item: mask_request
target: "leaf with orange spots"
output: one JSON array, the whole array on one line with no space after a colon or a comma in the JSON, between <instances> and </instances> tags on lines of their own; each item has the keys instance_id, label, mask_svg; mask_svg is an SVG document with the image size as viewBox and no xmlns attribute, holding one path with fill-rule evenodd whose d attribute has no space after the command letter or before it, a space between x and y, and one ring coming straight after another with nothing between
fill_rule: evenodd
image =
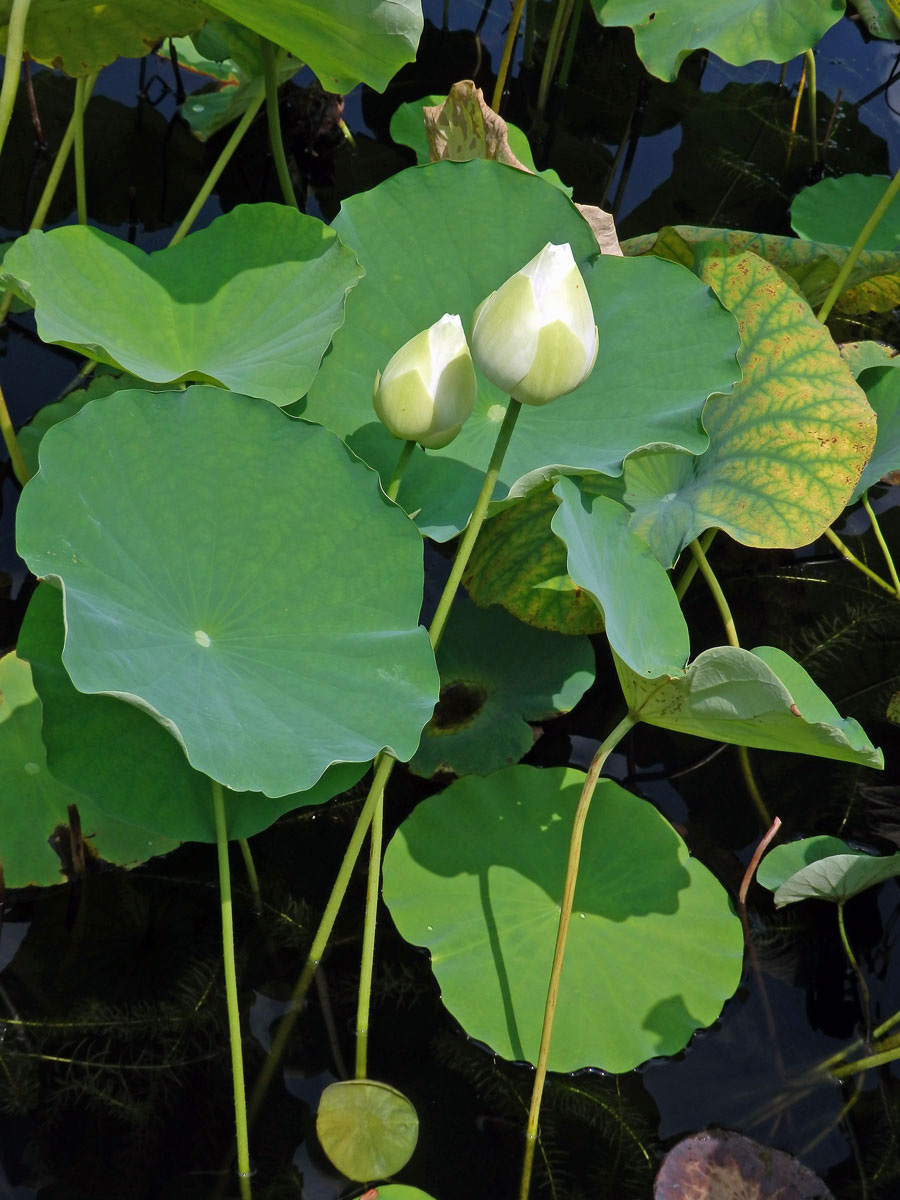
<instances>
[{"instance_id":1,"label":"leaf with orange spots","mask_svg":"<svg viewBox=\"0 0 900 1200\"><path fill-rule=\"evenodd\" d=\"M738 320L742 341L739 357L744 376L731 395L712 395L703 410L703 423L711 440L708 450L698 457L678 450L639 450L626 461L623 480L604 482L601 489L632 508L631 529L645 539L665 566L671 564L684 547L707 528L719 527L746 545L761 547L799 547L816 539L847 505L875 443L875 415L828 333L773 266L752 253L730 256L697 251L694 269Z\"/></svg>"},{"instance_id":2,"label":"leaf with orange spots","mask_svg":"<svg viewBox=\"0 0 900 1200\"><path fill-rule=\"evenodd\" d=\"M805 297L813 308L820 307L849 251L849 247L790 237L733 230L678 225L665 227L658 232L629 239L621 245L626 256L639 256L651 253L694 269L695 257L712 252L724 255L739 255L749 251L758 255L775 266L786 281ZM900 251L883 249L863 251L835 305L837 311L852 314L888 311L900 302Z\"/></svg>"}]
</instances>

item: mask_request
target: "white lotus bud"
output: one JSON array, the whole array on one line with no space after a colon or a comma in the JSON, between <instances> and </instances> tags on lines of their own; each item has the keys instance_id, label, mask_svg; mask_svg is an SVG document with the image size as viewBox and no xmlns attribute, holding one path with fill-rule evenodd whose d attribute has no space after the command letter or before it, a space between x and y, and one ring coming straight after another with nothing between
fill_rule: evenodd
<instances>
[{"instance_id":1,"label":"white lotus bud","mask_svg":"<svg viewBox=\"0 0 900 1200\"><path fill-rule=\"evenodd\" d=\"M373 403L377 416L395 437L415 441L427 448L438 449L452 441L473 410L477 386L471 357L459 315L445 314L440 320L411 339L394 354L382 373L377 373L373 393Z\"/></svg>"},{"instance_id":2,"label":"white lotus bud","mask_svg":"<svg viewBox=\"0 0 900 1200\"><path fill-rule=\"evenodd\" d=\"M488 379L521 403L541 406L576 389L588 377L595 363L598 346L598 334L588 293L569 244L559 245L548 243L539 254L483 301L474 314L471 331L472 354L477 365Z\"/></svg>"}]
</instances>

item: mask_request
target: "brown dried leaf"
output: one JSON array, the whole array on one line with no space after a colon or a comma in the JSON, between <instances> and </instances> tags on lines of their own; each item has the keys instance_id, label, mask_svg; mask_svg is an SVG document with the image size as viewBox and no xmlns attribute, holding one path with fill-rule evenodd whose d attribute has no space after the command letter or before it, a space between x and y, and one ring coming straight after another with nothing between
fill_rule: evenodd
<instances>
[{"instance_id":1,"label":"brown dried leaf","mask_svg":"<svg viewBox=\"0 0 900 1200\"><path fill-rule=\"evenodd\" d=\"M762 1145L736 1133L725 1131L713 1131L684 1138L665 1156L654 1185L654 1200L833 1200L832 1194L820 1179L791 1155Z\"/></svg>"}]
</instances>

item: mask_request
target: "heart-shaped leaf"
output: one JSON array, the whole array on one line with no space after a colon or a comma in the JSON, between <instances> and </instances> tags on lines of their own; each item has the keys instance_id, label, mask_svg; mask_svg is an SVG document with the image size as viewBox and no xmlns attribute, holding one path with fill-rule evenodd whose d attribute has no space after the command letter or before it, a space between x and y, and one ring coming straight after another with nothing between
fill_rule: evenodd
<instances>
[{"instance_id":1,"label":"heart-shaped leaf","mask_svg":"<svg viewBox=\"0 0 900 1200\"><path fill-rule=\"evenodd\" d=\"M562 501L550 527L568 548L567 567L570 578L591 595L604 615L606 634L612 648L636 673L650 677L683 669L690 652L689 632L667 574L646 544L628 529L628 511L607 497L586 498L572 479L560 479L553 492Z\"/></svg>"},{"instance_id":2,"label":"heart-shaped leaf","mask_svg":"<svg viewBox=\"0 0 900 1200\"><path fill-rule=\"evenodd\" d=\"M731 397L713 396L705 406L702 419L710 437L709 449L699 457L675 451L640 451L626 462L623 489L617 484L610 486L634 512L631 528L647 541L662 563L671 564L684 547L707 528L719 527L744 544L762 547L798 547L813 541L837 518L851 497L875 442L876 418L827 331L771 265L751 253L734 259L698 252L694 266L702 278L716 288L739 322L742 338L740 357L744 375Z\"/></svg>"},{"instance_id":3,"label":"heart-shaped leaf","mask_svg":"<svg viewBox=\"0 0 900 1200\"><path fill-rule=\"evenodd\" d=\"M86 803L136 826L185 841L216 842L209 778L192 768L178 742L147 712L116 697L78 692L61 662L65 635L61 592L48 584L41 584L31 599L19 638L19 651L30 663L44 715L42 733L51 775L78 795L79 810ZM329 767L318 782L306 791L272 799L258 792L224 792L228 838L248 837L270 826L279 816L300 807L323 803L354 785L362 777L367 764L338 763Z\"/></svg>"},{"instance_id":4,"label":"heart-shaped leaf","mask_svg":"<svg viewBox=\"0 0 900 1200\"><path fill-rule=\"evenodd\" d=\"M144 57L164 38L187 34L199 29L210 13L210 8L199 0L108 0L100 5L92 0L32 0L26 25L25 52L36 61L76 76L95 72L118 57ZM0 0L0 53L4 53L13 0Z\"/></svg>"},{"instance_id":5,"label":"heart-shaped leaf","mask_svg":"<svg viewBox=\"0 0 900 1200\"><path fill-rule=\"evenodd\" d=\"M538 1048L547 985L556 937L571 822L584 778L578 771L512 767L484 779L464 778L418 806L389 844L384 863L384 896L399 931L410 943L428 946L445 1005L469 1033L506 1058L535 1060ZM713 1021L739 982L744 938L725 892L707 870L691 856L675 831L653 808L609 780L601 779L585 825L583 851L549 1061L550 1070L569 1071L589 1065L625 1072L651 1056L678 1052L696 1029Z\"/></svg>"},{"instance_id":6,"label":"heart-shaped leaf","mask_svg":"<svg viewBox=\"0 0 900 1200\"><path fill-rule=\"evenodd\" d=\"M17 240L4 257L0 279L13 282L34 306L41 339L65 345L152 382L198 379L286 405L296 400L309 387L334 332L342 322L345 296L363 274L354 256L322 222L281 204L241 205L173 247L150 254L92 227L70 226L43 233L36 230Z\"/></svg>"},{"instance_id":7,"label":"heart-shaped leaf","mask_svg":"<svg viewBox=\"0 0 900 1200\"><path fill-rule=\"evenodd\" d=\"M549 242L569 242L585 276L601 335L597 366L577 391L541 408L524 406L503 465L496 498L522 493L555 473L594 470L618 474L625 455L648 442L674 444L699 453L706 445L698 414L709 393L728 390L736 376L734 324L705 286L677 269L634 271L637 262L608 255L596 259L597 245L592 231L565 196L539 178L488 160L442 162L402 172L370 191L346 200L333 226L356 252L368 275L348 298L347 317L310 391L304 415L347 438L353 449L389 479L401 447L375 419L370 398L375 375L404 342L447 312L460 314L465 326L479 303ZM467 522L506 407L507 398L480 376L475 412L449 447L411 461L398 498L424 531L440 541L455 535ZM504 217L512 211L518 215L512 226Z\"/></svg>"},{"instance_id":8,"label":"heart-shaped leaf","mask_svg":"<svg viewBox=\"0 0 900 1200\"><path fill-rule=\"evenodd\" d=\"M290 52L311 67L327 91L347 93L359 82L364 82L381 92L401 66L413 60L423 28L422 0L328 0L327 5L304 0L211 0L211 6L249 27Z\"/></svg>"},{"instance_id":9,"label":"heart-shaped leaf","mask_svg":"<svg viewBox=\"0 0 900 1200\"><path fill-rule=\"evenodd\" d=\"M674 81L684 59L695 50L708 49L730 64L741 65L761 59L782 63L813 47L844 13L844 0L679 0L662 0L649 7L643 0L591 0L598 20L608 26L629 26L634 30L636 51L649 72L666 81Z\"/></svg>"},{"instance_id":10,"label":"heart-shaped leaf","mask_svg":"<svg viewBox=\"0 0 900 1200\"><path fill-rule=\"evenodd\" d=\"M649 681L639 676L617 658L616 666L630 712L638 719L660 727L750 747L802 753L881 768L883 762L882 753L874 748L857 722L851 718L842 718L800 665L775 647L760 647L753 651L727 646L703 651L683 673Z\"/></svg>"},{"instance_id":11,"label":"heart-shaped leaf","mask_svg":"<svg viewBox=\"0 0 900 1200\"><path fill-rule=\"evenodd\" d=\"M513 618L501 608L478 609L462 596L457 598L436 656L441 677L441 697L409 767L417 774L429 776L440 770L483 775L517 761L532 747L535 735L527 722L550 718L571 710L594 680L594 654L588 639L537 632Z\"/></svg>"},{"instance_id":12,"label":"heart-shaped leaf","mask_svg":"<svg viewBox=\"0 0 900 1200\"><path fill-rule=\"evenodd\" d=\"M799 236L811 241L849 247L853 245L868 217L883 198L890 182L890 177L853 174L835 178L828 178L802 190L795 198L791 207L791 224ZM894 199L864 246L868 251L900 252L900 200Z\"/></svg>"},{"instance_id":13,"label":"heart-shaped leaf","mask_svg":"<svg viewBox=\"0 0 900 1200\"><path fill-rule=\"evenodd\" d=\"M216 389L196 387L181 393L124 392L96 401L47 433L41 447L41 469L24 491L18 510L18 547L36 575L62 580L67 630L63 661L78 690L116 695L147 708L179 738L192 765L235 790L255 790L277 797L309 788L333 761L367 762L386 745L404 762L412 755L438 695L437 673L426 631L417 625L423 578L420 537L412 524L378 492L376 480L331 433L285 416L271 405Z\"/></svg>"},{"instance_id":14,"label":"heart-shaped leaf","mask_svg":"<svg viewBox=\"0 0 900 1200\"><path fill-rule=\"evenodd\" d=\"M780 907L806 899L823 899L841 905L854 896L892 877L900 876L900 853L879 857L852 848L840 839L820 837L807 839L775 848L765 858L758 874L759 882L774 891L775 906Z\"/></svg>"},{"instance_id":15,"label":"heart-shaped leaf","mask_svg":"<svg viewBox=\"0 0 900 1200\"><path fill-rule=\"evenodd\" d=\"M87 856L122 865L136 864L175 848L178 842L152 835L105 813L79 793L57 782L47 768L45 749L41 738L42 706L33 686L29 665L11 652L0 658L0 863L5 887L47 886L64 881L60 859L53 847L54 836L69 840L69 805L77 805Z\"/></svg>"}]
</instances>

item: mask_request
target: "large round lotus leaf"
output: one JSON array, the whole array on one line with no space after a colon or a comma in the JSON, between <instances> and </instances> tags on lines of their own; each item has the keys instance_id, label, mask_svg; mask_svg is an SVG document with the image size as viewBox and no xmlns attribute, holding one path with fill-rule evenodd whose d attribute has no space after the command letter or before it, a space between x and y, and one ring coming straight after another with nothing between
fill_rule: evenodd
<instances>
[{"instance_id":1,"label":"large round lotus leaf","mask_svg":"<svg viewBox=\"0 0 900 1200\"><path fill-rule=\"evenodd\" d=\"M703 409L703 422L709 434L710 447L699 457L672 450L638 452L625 463L623 501L634 512L630 527L649 544L662 563L671 564L684 547L707 528L719 527L744 544L761 547L799 547L816 539L837 517L848 503L875 442L876 417L827 331L772 266L751 253L731 258L699 253L694 268L715 288L739 321L742 337L740 357L744 373L732 396L713 396Z\"/></svg>"},{"instance_id":2,"label":"large round lotus leaf","mask_svg":"<svg viewBox=\"0 0 900 1200\"><path fill-rule=\"evenodd\" d=\"M690 640L687 625L667 574L646 543L629 530L627 509L606 497L587 498L572 479L562 478L553 490L561 502L550 526L567 547L567 569L572 581L589 593L603 613L607 637L613 650L638 673L652 678L669 671L682 669L690 654Z\"/></svg>"},{"instance_id":3,"label":"large round lotus leaf","mask_svg":"<svg viewBox=\"0 0 900 1200\"><path fill-rule=\"evenodd\" d=\"M685 671L651 680L639 676L617 657L616 667L630 713L646 723L715 740L764 749L797 752L880 768L884 764L881 752L875 749L855 719L842 717L801 666L776 647L758 647L754 652L726 645L702 652Z\"/></svg>"},{"instance_id":4,"label":"large round lotus leaf","mask_svg":"<svg viewBox=\"0 0 900 1200\"><path fill-rule=\"evenodd\" d=\"M588 639L539 632L516 620L500 607L480 609L463 597L457 597L437 653L442 695L409 767L416 773L427 777L439 770L482 775L518 761L531 747L535 737L528 722L550 718L571 710L594 680L594 653Z\"/></svg>"},{"instance_id":5,"label":"large round lotus leaf","mask_svg":"<svg viewBox=\"0 0 900 1200\"><path fill-rule=\"evenodd\" d=\"M423 28L422 0L328 0L327 5L318 0L210 0L210 6L230 16L289 51L311 67L327 91L342 93L349 91L359 82L364 82L381 92L402 65L413 60Z\"/></svg>"},{"instance_id":6,"label":"large round lotus leaf","mask_svg":"<svg viewBox=\"0 0 900 1200\"><path fill-rule=\"evenodd\" d=\"M164 837L154 836L101 811L83 795L58 782L48 771L44 745L41 738L42 706L32 684L30 667L12 652L0 658L0 867L5 887L46 886L64 881L60 858L52 846L58 837L64 845L69 841L69 805L77 806L87 856L112 863L130 866L175 848L177 843Z\"/></svg>"},{"instance_id":7,"label":"large round lotus leaf","mask_svg":"<svg viewBox=\"0 0 900 1200\"><path fill-rule=\"evenodd\" d=\"M464 778L418 806L389 844L384 863L384 896L399 931L410 943L428 946L445 1005L468 1032L506 1058L536 1060L558 921L572 819L585 776L573 770L518 767L482 779ZM590 1065L621 1073L656 1055L676 1054L697 1029L714 1021L739 982L744 938L726 894L707 869L689 855L679 835L652 806L601 778L588 816L549 1062L550 1070L567 1071Z\"/></svg>"},{"instance_id":8,"label":"large round lotus leaf","mask_svg":"<svg viewBox=\"0 0 900 1200\"><path fill-rule=\"evenodd\" d=\"M44 341L65 345L152 382L200 379L287 406L303 394L310 384L334 332L342 322L345 296L363 274L354 256L322 222L281 204L241 205L176 245L150 254L93 227L69 226L46 232L33 231L19 239L4 257L0 279L11 280L35 307L38 332Z\"/></svg>"},{"instance_id":9,"label":"large round lotus leaf","mask_svg":"<svg viewBox=\"0 0 900 1200\"><path fill-rule=\"evenodd\" d=\"M699 453L707 444L698 416L706 396L729 388L737 376L735 324L704 285L684 272L657 262L598 255L595 235L562 192L536 177L491 161L476 160L465 163L442 162L400 173L370 191L347 199L333 225L345 243L355 249L367 276L348 298L346 319L310 391L304 415L347 438L352 447L388 479L401 447L375 418L370 397L375 374L408 339L446 313L459 313L467 326L477 305L549 242L569 242L584 273L600 332L600 347L595 371L577 391L541 408L524 405L503 464L497 498L532 487L560 465L569 473L591 469L618 474L625 455L650 442L671 443ZM480 377L475 410L458 437L446 448L411 460L398 499L430 536L442 540L455 535L468 521L508 401L500 391Z\"/></svg>"},{"instance_id":10,"label":"large round lotus leaf","mask_svg":"<svg viewBox=\"0 0 900 1200\"><path fill-rule=\"evenodd\" d=\"M829 245L796 238L734 230L713 229L681 225L631 239L622 244L626 255L654 254L693 268L696 253L732 256L752 252L774 265L807 299L812 308L818 308L826 297L849 251L848 247ZM900 303L900 251L867 251L860 255L835 306L841 312L860 313L888 311Z\"/></svg>"},{"instance_id":11,"label":"large round lotus leaf","mask_svg":"<svg viewBox=\"0 0 900 1200\"><path fill-rule=\"evenodd\" d=\"M48 584L41 584L30 601L19 639L19 651L30 664L44 712L43 738L52 775L99 809L145 829L187 841L215 842L216 834L209 779L191 767L180 745L159 722L143 709L113 697L78 692L61 662L65 634L61 592ZM228 837L248 837L268 827L278 817L297 808L322 803L353 786L365 772L366 763L336 763L307 791L271 799L259 792L224 792Z\"/></svg>"},{"instance_id":12,"label":"large round lotus leaf","mask_svg":"<svg viewBox=\"0 0 900 1200\"><path fill-rule=\"evenodd\" d=\"M551 531L550 524L557 507L557 499L548 487L542 487L507 505L484 525L477 540L464 577L465 587L476 603L482 606L501 604L518 619L538 628L574 635L603 632L603 614L588 593L574 584L567 573L567 554L565 544Z\"/></svg>"},{"instance_id":13,"label":"large round lotus leaf","mask_svg":"<svg viewBox=\"0 0 900 1200\"><path fill-rule=\"evenodd\" d=\"M93 402L46 434L40 450L41 471L26 487L18 508L18 548L36 575L62 581L67 628L63 662L79 691L117 695L150 710L182 743L192 766L232 788L280 796L310 788L332 762L366 762L387 745L403 762L411 757L438 695L437 671L426 631L417 624L423 577L420 537L411 522L379 492L374 476L329 432L287 417L271 405L209 387L195 387L181 393L124 392Z\"/></svg>"},{"instance_id":14,"label":"large round lotus leaf","mask_svg":"<svg viewBox=\"0 0 900 1200\"><path fill-rule=\"evenodd\" d=\"M418 1136L418 1119L413 1105L401 1092L380 1082L364 1079L354 1079L331 1084L322 1093L316 1118L316 1131L323 1149L334 1166L348 1178L358 1181L374 1180L395 1174L408 1162L414 1152Z\"/></svg>"},{"instance_id":15,"label":"large round lotus leaf","mask_svg":"<svg viewBox=\"0 0 900 1200\"><path fill-rule=\"evenodd\" d=\"M684 59L695 50L708 49L730 64L741 65L760 59L783 63L813 47L844 13L845 0L660 0L648 5L647 0L591 0L598 20L608 26L629 26L634 30L636 50L648 71L665 81L674 81Z\"/></svg>"},{"instance_id":16,"label":"large round lotus leaf","mask_svg":"<svg viewBox=\"0 0 900 1200\"><path fill-rule=\"evenodd\" d=\"M200 28L210 11L206 5L196 0L107 0L103 4L92 0L32 0L28 13L24 48L29 57L48 66L61 69L70 75L84 75L95 72L118 57L144 57L164 38L186 34ZM8 29L13 0L0 0L0 52L5 54Z\"/></svg>"},{"instance_id":17,"label":"large round lotus leaf","mask_svg":"<svg viewBox=\"0 0 900 1200\"><path fill-rule=\"evenodd\" d=\"M823 180L801 191L791 205L791 224L798 235L809 240L844 246L852 246L869 216L884 196L891 177L853 174ZM894 199L866 243L865 249L898 253L900 249L900 200Z\"/></svg>"}]
</instances>

